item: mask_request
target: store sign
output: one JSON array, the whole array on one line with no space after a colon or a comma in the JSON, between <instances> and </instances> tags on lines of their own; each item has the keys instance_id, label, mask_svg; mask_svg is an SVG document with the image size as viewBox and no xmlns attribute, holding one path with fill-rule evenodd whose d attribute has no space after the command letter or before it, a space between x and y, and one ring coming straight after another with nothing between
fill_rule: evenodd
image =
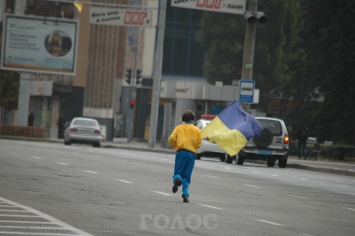
<instances>
[{"instance_id":1,"label":"store sign","mask_svg":"<svg viewBox=\"0 0 355 236\"><path fill-rule=\"evenodd\" d=\"M202 10L220 12L235 14L239 14L244 15L246 7L246 0L171 0L171 6L176 7L189 8L191 9Z\"/></svg>"},{"instance_id":2,"label":"store sign","mask_svg":"<svg viewBox=\"0 0 355 236\"><path fill-rule=\"evenodd\" d=\"M127 10L114 8L110 8L90 7L90 11L89 22L92 24L102 25L125 26L133 26L152 27L152 11L142 10L131 10L133 9Z\"/></svg>"}]
</instances>

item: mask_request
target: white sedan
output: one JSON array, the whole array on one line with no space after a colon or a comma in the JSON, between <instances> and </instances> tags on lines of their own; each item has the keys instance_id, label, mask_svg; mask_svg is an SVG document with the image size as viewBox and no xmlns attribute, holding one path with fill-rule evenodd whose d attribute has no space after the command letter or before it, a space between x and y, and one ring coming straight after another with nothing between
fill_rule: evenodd
<instances>
[{"instance_id":1,"label":"white sedan","mask_svg":"<svg viewBox=\"0 0 355 236\"><path fill-rule=\"evenodd\" d=\"M71 122L69 126L65 129L64 136L64 143L65 145L69 145L72 143L81 143L92 144L94 148L95 147L99 147L101 146L101 142L103 138L101 129L99 124L97 120L89 118L86 118L81 117L77 118L74 118Z\"/></svg>"},{"instance_id":2,"label":"white sedan","mask_svg":"<svg viewBox=\"0 0 355 236\"><path fill-rule=\"evenodd\" d=\"M202 139L202 144L200 148L199 147L198 152L196 155L196 159L200 160L199 159L203 156L208 157L219 157L222 162L226 161L225 160L225 155L226 157L225 151L220 148L216 143L211 143L206 139ZM193 124L197 127L202 130L204 128L212 121L209 119L199 119Z\"/></svg>"}]
</instances>

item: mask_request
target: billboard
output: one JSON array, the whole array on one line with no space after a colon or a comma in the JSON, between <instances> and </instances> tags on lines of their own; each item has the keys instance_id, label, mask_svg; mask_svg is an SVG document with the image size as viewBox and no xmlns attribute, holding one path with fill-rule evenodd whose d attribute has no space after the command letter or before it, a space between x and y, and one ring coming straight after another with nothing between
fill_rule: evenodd
<instances>
[{"instance_id":1,"label":"billboard","mask_svg":"<svg viewBox=\"0 0 355 236\"><path fill-rule=\"evenodd\" d=\"M39 18L11 15L5 15L4 29L3 34L1 60L1 69L14 70L30 72L39 72L74 75L75 74L77 35L79 25L77 21L70 21L58 19Z\"/></svg>"},{"instance_id":2,"label":"billboard","mask_svg":"<svg viewBox=\"0 0 355 236\"><path fill-rule=\"evenodd\" d=\"M95 7L91 6L90 9L89 22L92 24L104 25L123 26L133 26L152 27L152 11L146 10L139 10L131 9L129 10L113 8L105 8Z\"/></svg>"},{"instance_id":3,"label":"billboard","mask_svg":"<svg viewBox=\"0 0 355 236\"><path fill-rule=\"evenodd\" d=\"M246 0L171 0L171 6L175 7L190 8L188 9L202 10L220 12L235 14L239 14L244 15L246 6Z\"/></svg>"}]
</instances>

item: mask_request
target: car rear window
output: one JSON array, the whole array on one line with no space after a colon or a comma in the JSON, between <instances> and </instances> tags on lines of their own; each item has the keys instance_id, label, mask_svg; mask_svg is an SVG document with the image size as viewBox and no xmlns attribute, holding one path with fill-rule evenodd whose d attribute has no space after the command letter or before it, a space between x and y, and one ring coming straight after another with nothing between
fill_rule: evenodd
<instances>
[{"instance_id":1,"label":"car rear window","mask_svg":"<svg viewBox=\"0 0 355 236\"><path fill-rule=\"evenodd\" d=\"M269 129L272 132L273 136L281 136L282 134L282 128L280 122L272 120L260 119L258 120L262 127L265 128Z\"/></svg>"},{"instance_id":2,"label":"car rear window","mask_svg":"<svg viewBox=\"0 0 355 236\"><path fill-rule=\"evenodd\" d=\"M97 126L97 123L95 121L85 120L78 120L74 121L73 125L80 126L84 126L93 127Z\"/></svg>"}]
</instances>

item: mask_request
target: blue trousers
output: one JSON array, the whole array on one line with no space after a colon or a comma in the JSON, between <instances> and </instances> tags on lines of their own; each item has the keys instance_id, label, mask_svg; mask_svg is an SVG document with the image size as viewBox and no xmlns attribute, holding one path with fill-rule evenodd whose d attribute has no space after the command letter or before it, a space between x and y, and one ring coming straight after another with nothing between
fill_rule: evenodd
<instances>
[{"instance_id":1,"label":"blue trousers","mask_svg":"<svg viewBox=\"0 0 355 236\"><path fill-rule=\"evenodd\" d=\"M182 185L182 196L190 196L188 189L191 182L191 177L195 162L195 153L193 152L188 151L184 150L180 150L176 153L174 170L173 181L174 182L176 178L177 178L181 179Z\"/></svg>"}]
</instances>

